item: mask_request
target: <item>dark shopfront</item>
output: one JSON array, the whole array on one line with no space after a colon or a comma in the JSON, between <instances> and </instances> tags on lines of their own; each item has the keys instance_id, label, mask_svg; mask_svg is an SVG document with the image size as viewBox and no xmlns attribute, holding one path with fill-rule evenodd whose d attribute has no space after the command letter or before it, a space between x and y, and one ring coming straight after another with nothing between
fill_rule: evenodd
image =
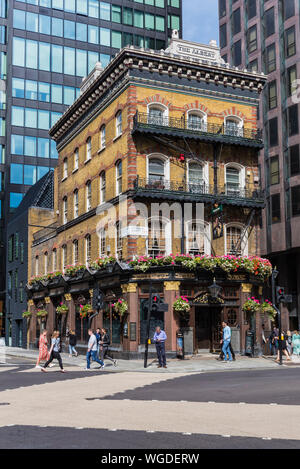
<instances>
[{"instance_id":1,"label":"dark shopfront","mask_svg":"<svg viewBox=\"0 0 300 469\"><path fill-rule=\"evenodd\" d=\"M189 348L185 353L190 354L205 351L215 352L219 351L222 331L221 324L223 320L227 321L232 329L232 340L234 349L238 352L244 353L246 332L251 328L255 330L258 343L261 336L261 327L264 322L266 330L271 330L270 320L258 313L254 319L247 317L242 311L242 306L250 294L261 298L264 285L247 274L239 275L230 275L223 272L210 272L204 271L192 273L180 267L154 267L145 273L137 272L132 269L122 269L117 263L107 271L102 270L92 274L88 271L81 272L81 277L64 278L56 279L56 286L52 285L52 279L47 285L38 283L28 289L29 305L32 315L28 323L29 330L28 339L30 347L36 346L36 340L42 327L46 327L50 333L57 327L65 338L67 327L75 330L79 346L86 346L89 319L80 317L80 305L89 304L93 305L94 292L99 288L103 296L102 310L92 319L92 327L104 327L108 329L111 337L111 348L116 355L125 358L142 357L146 336L147 302L149 298L150 284L164 303L168 305L168 311L151 316L151 336L157 324L164 328L168 337L166 344L167 353L174 354L176 350L176 332L181 328L188 337ZM180 317L173 310L173 303L179 295L187 296L191 305L189 319L183 323ZM128 311L122 316L116 313L113 305L121 297L128 303ZM215 278L221 290L217 298L211 297L208 288ZM36 318L36 311L42 307L48 311L47 320L43 323ZM56 309L61 302L68 306L68 313L63 316L57 314Z\"/></svg>"}]
</instances>

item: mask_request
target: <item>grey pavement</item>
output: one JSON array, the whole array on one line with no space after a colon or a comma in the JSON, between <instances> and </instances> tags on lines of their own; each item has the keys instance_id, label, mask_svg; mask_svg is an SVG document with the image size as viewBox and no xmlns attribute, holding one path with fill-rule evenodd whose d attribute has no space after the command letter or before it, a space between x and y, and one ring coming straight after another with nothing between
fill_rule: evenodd
<instances>
[{"instance_id":1,"label":"grey pavement","mask_svg":"<svg viewBox=\"0 0 300 469\"><path fill-rule=\"evenodd\" d=\"M177 359L168 359L168 369L157 369L157 360L150 358L148 361L148 366L146 370L143 364L143 360L117 360L117 368L109 361L105 361L107 370L114 372L126 372L177 373L192 373L237 370L275 369L281 368L274 360L274 357L267 357L253 358L246 356L241 356L237 355L236 361L232 362L222 362L217 360L218 355L213 355L208 353L204 353L200 355L187 357L183 360ZM38 350L29 350L13 347L0 347L0 363L5 363L5 356L13 357L26 358L32 360L36 360L38 355ZM63 363L68 366L85 368L86 364L85 355L80 355L77 357L71 357L66 353L62 353ZM300 365L300 360L294 357L292 363L283 362L283 366L292 366ZM98 368L98 364L92 363L91 368Z\"/></svg>"}]
</instances>

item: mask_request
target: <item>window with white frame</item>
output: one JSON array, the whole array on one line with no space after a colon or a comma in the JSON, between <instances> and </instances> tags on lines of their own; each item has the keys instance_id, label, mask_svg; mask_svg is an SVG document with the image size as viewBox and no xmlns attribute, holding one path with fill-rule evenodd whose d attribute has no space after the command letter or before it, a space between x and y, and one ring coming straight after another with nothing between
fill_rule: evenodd
<instances>
[{"instance_id":1,"label":"window with white frame","mask_svg":"<svg viewBox=\"0 0 300 469\"><path fill-rule=\"evenodd\" d=\"M74 152L74 171L78 169L79 167L79 150L77 147Z\"/></svg>"},{"instance_id":2,"label":"window with white frame","mask_svg":"<svg viewBox=\"0 0 300 469\"><path fill-rule=\"evenodd\" d=\"M204 184L204 175L203 166L200 164L196 162L189 162L188 167L188 175L189 191L193 193L198 193L202 191Z\"/></svg>"},{"instance_id":3,"label":"window with white frame","mask_svg":"<svg viewBox=\"0 0 300 469\"><path fill-rule=\"evenodd\" d=\"M231 164L230 164L226 166L225 178L226 184L226 194L229 195L239 195L242 189L241 182L242 177L241 172L241 168L238 166Z\"/></svg>"},{"instance_id":4,"label":"window with white frame","mask_svg":"<svg viewBox=\"0 0 300 469\"><path fill-rule=\"evenodd\" d=\"M91 181L88 181L86 184L86 210L87 212L91 210L92 202L92 196L91 185Z\"/></svg>"},{"instance_id":5,"label":"window with white frame","mask_svg":"<svg viewBox=\"0 0 300 469\"><path fill-rule=\"evenodd\" d=\"M160 219L150 219L148 225L148 237L147 256L154 258L158 256L164 256L167 254L166 245L167 244L166 237L165 223Z\"/></svg>"},{"instance_id":6,"label":"window with white frame","mask_svg":"<svg viewBox=\"0 0 300 469\"><path fill-rule=\"evenodd\" d=\"M150 157L148 163L148 173L149 183L155 184L158 183L163 183L165 179L165 163L161 159L153 157Z\"/></svg>"},{"instance_id":7,"label":"window with white frame","mask_svg":"<svg viewBox=\"0 0 300 469\"><path fill-rule=\"evenodd\" d=\"M100 173L100 204L104 203L106 199L106 175L104 171Z\"/></svg>"},{"instance_id":8,"label":"window with white frame","mask_svg":"<svg viewBox=\"0 0 300 469\"><path fill-rule=\"evenodd\" d=\"M79 253L78 244L78 240L74 240L73 243L73 263L74 265L78 264Z\"/></svg>"},{"instance_id":9,"label":"window with white frame","mask_svg":"<svg viewBox=\"0 0 300 469\"><path fill-rule=\"evenodd\" d=\"M100 148L101 150L105 148L106 144L106 126L104 125L102 125L100 129Z\"/></svg>"},{"instance_id":10,"label":"window with white frame","mask_svg":"<svg viewBox=\"0 0 300 469\"><path fill-rule=\"evenodd\" d=\"M248 240L247 233L243 235L243 229L242 225L237 225L231 224L233 225L226 225L226 235L225 239L226 247L225 252L226 250L226 255L242 256L246 256L248 253Z\"/></svg>"},{"instance_id":11,"label":"window with white frame","mask_svg":"<svg viewBox=\"0 0 300 469\"><path fill-rule=\"evenodd\" d=\"M148 122L149 124L162 126L163 125L168 125L168 117L167 110L163 107L156 104L148 107Z\"/></svg>"},{"instance_id":12,"label":"window with white frame","mask_svg":"<svg viewBox=\"0 0 300 469\"><path fill-rule=\"evenodd\" d=\"M116 137L119 137L122 133L122 113L120 110L116 115Z\"/></svg>"},{"instance_id":13,"label":"window with white frame","mask_svg":"<svg viewBox=\"0 0 300 469\"><path fill-rule=\"evenodd\" d=\"M67 197L64 197L63 200L63 224L66 224L68 220L68 201Z\"/></svg>"},{"instance_id":14,"label":"window with white frame","mask_svg":"<svg viewBox=\"0 0 300 469\"><path fill-rule=\"evenodd\" d=\"M63 161L63 179L67 178L68 174L68 161L66 157Z\"/></svg>"},{"instance_id":15,"label":"window with white frame","mask_svg":"<svg viewBox=\"0 0 300 469\"><path fill-rule=\"evenodd\" d=\"M211 253L210 228L210 224L200 220L193 220L187 224L187 252L191 255L195 256L204 255L210 255Z\"/></svg>"},{"instance_id":16,"label":"window with white frame","mask_svg":"<svg viewBox=\"0 0 300 469\"><path fill-rule=\"evenodd\" d=\"M105 257L106 255L106 232L104 228L102 228L99 233L99 257Z\"/></svg>"},{"instance_id":17,"label":"window with white frame","mask_svg":"<svg viewBox=\"0 0 300 469\"><path fill-rule=\"evenodd\" d=\"M123 239L122 241L121 232L121 223L119 220L116 224L116 255L119 260L122 259Z\"/></svg>"},{"instance_id":18,"label":"window with white frame","mask_svg":"<svg viewBox=\"0 0 300 469\"><path fill-rule=\"evenodd\" d=\"M39 256L36 256L35 259L35 275L37 276L39 273Z\"/></svg>"},{"instance_id":19,"label":"window with white frame","mask_svg":"<svg viewBox=\"0 0 300 469\"><path fill-rule=\"evenodd\" d=\"M44 274L45 276L48 272L48 252L45 252L44 255Z\"/></svg>"},{"instance_id":20,"label":"window with white frame","mask_svg":"<svg viewBox=\"0 0 300 469\"><path fill-rule=\"evenodd\" d=\"M63 245L62 248L62 265L63 271L64 271L67 265L67 245Z\"/></svg>"},{"instance_id":21,"label":"window with white frame","mask_svg":"<svg viewBox=\"0 0 300 469\"><path fill-rule=\"evenodd\" d=\"M207 115L199 111L192 111L188 113L188 129L192 130L201 131L207 131Z\"/></svg>"},{"instance_id":22,"label":"window with white frame","mask_svg":"<svg viewBox=\"0 0 300 469\"><path fill-rule=\"evenodd\" d=\"M88 233L85 238L85 262L87 266L90 262L91 260L91 237Z\"/></svg>"},{"instance_id":23,"label":"window with white frame","mask_svg":"<svg viewBox=\"0 0 300 469\"><path fill-rule=\"evenodd\" d=\"M243 136L243 120L237 117L229 117L225 118L225 134L227 135L241 137Z\"/></svg>"},{"instance_id":24,"label":"window with white frame","mask_svg":"<svg viewBox=\"0 0 300 469\"><path fill-rule=\"evenodd\" d=\"M77 218L79 213L79 202L78 189L75 189L74 192L73 196L74 206L74 218Z\"/></svg>"},{"instance_id":25,"label":"window with white frame","mask_svg":"<svg viewBox=\"0 0 300 469\"><path fill-rule=\"evenodd\" d=\"M122 193L122 161L118 161L116 164L116 195L118 195Z\"/></svg>"},{"instance_id":26,"label":"window with white frame","mask_svg":"<svg viewBox=\"0 0 300 469\"><path fill-rule=\"evenodd\" d=\"M54 273L57 269L57 250L55 247L52 252L52 270Z\"/></svg>"},{"instance_id":27,"label":"window with white frame","mask_svg":"<svg viewBox=\"0 0 300 469\"><path fill-rule=\"evenodd\" d=\"M86 161L89 161L90 160L92 156L92 152L91 137L88 137L87 141L86 139Z\"/></svg>"}]
</instances>

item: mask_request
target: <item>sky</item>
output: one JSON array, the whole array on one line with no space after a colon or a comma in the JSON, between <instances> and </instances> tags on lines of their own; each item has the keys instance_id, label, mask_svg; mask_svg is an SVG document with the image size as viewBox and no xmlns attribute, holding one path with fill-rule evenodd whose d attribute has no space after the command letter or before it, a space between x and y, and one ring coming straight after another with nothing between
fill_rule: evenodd
<instances>
[{"instance_id":1,"label":"sky","mask_svg":"<svg viewBox=\"0 0 300 469\"><path fill-rule=\"evenodd\" d=\"M183 0L183 39L205 44L208 44L211 39L215 39L219 45L218 20L218 0Z\"/></svg>"}]
</instances>

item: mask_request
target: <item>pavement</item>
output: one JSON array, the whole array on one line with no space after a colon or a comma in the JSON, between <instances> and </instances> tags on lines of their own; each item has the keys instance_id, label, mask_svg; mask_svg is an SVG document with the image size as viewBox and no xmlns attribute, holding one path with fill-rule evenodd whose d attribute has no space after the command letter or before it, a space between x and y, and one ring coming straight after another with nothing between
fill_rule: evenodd
<instances>
[{"instance_id":1,"label":"pavement","mask_svg":"<svg viewBox=\"0 0 300 469\"><path fill-rule=\"evenodd\" d=\"M269 357L265 356L257 358L253 358L246 356L241 356L237 355L236 361L230 362L222 362L217 360L218 354L214 354L204 353L200 355L187 357L183 360L177 359L169 359L167 365L167 369L157 369L157 359L149 359L147 368L145 370L143 360L118 360L115 368L110 361L106 360L106 366L110 371L117 372L140 372L168 374L171 373L191 373L208 372L232 370L236 371L241 370L272 369L278 369L280 366L274 361L276 357ZM0 347L0 362L5 363L6 356L36 360L38 356L38 350L29 350L13 347ZM86 364L85 356L71 357L66 353L61 354L63 362L66 366L71 366L85 368ZM283 366L293 366L300 365L300 358L293 357L292 363L288 363L283 358ZM97 368L99 364L93 362L91 367Z\"/></svg>"},{"instance_id":2,"label":"pavement","mask_svg":"<svg viewBox=\"0 0 300 469\"><path fill-rule=\"evenodd\" d=\"M300 448L300 367L280 366L266 360L273 367L248 370L236 369L234 373L228 368L207 373L179 371L173 372L168 368L167 373L155 372L127 371L115 372L113 368L102 370L96 368L89 372L77 366L66 364L66 374L60 373L57 366L44 373L34 367L34 358L26 357L6 356L6 363L0 364L0 448L74 448L105 449L122 448L126 449L211 448L270 448L283 449Z\"/></svg>"}]
</instances>

